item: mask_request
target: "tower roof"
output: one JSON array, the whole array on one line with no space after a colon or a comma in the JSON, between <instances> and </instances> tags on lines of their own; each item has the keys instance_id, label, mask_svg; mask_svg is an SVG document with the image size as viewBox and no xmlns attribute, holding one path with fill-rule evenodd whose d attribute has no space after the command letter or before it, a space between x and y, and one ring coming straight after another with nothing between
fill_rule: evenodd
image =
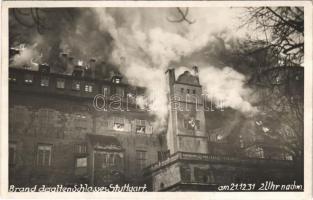
<instances>
[{"instance_id":1,"label":"tower roof","mask_svg":"<svg viewBox=\"0 0 313 200\"><path fill-rule=\"evenodd\" d=\"M196 76L192 74L188 71L185 71L184 73L179 76L176 82L179 83L195 85L199 86L200 85L198 76Z\"/></svg>"}]
</instances>

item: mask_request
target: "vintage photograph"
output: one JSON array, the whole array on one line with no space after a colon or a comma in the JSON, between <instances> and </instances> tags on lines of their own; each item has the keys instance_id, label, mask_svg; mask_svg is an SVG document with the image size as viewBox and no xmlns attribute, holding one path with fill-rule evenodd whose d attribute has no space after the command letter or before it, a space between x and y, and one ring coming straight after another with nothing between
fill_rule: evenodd
<instances>
[{"instance_id":1,"label":"vintage photograph","mask_svg":"<svg viewBox=\"0 0 313 200\"><path fill-rule=\"evenodd\" d=\"M222 7L12 7L8 9L8 136L8 192L166 192L170 191L219 192L241 191L279 192L284 191L300 192L304 191L304 38L304 6L280 6L228 7Z\"/></svg>"}]
</instances>

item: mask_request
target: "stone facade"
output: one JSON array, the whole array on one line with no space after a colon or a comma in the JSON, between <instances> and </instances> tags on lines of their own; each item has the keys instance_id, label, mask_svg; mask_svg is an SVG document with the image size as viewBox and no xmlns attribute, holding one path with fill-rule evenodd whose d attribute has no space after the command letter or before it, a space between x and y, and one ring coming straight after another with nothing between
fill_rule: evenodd
<instances>
[{"instance_id":1,"label":"stone facade","mask_svg":"<svg viewBox=\"0 0 313 200\"><path fill-rule=\"evenodd\" d=\"M224 140L219 139L221 133L225 132L225 128L216 125L218 117L226 117L234 111L209 113L206 107L206 102L201 98L202 90L197 73L196 67L193 73L186 71L176 79L174 69L167 70L168 84L168 94L170 101L167 132L156 130L152 127L155 117L148 112L137 107L133 97L144 93L144 88L136 88L125 83L120 75L113 75L108 79L104 80L82 75L80 66L74 69L73 75L65 75L50 73L48 66L41 66L38 71L10 68L9 79L9 183L17 186L50 185L62 184L69 186L82 183L97 186L104 186L111 183L140 185L147 184L150 191L175 191L179 190L216 191L218 185L232 182L249 181L260 181L269 179L284 182L294 180L293 165L292 161L282 160L277 156L273 159L267 159L258 155L258 146L241 147L240 133L227 135ZM247 152L253 153L253 158L243 157Z\"/></svg>"},{"instance_id":2,"label":"stone facade","mask_svg":"<svg viewBox=\"0 0 313 200\"><path fill-rule=\"evenodd\" d=\"M137 90L123 83L115 84L110 81L102 81L79 77L68 76L37 71L10 68L9 101L9 167L9 183L18 186L31 186L37 184L53 185L60 184L71 186L80 183L86 183L92 185L100 185L107 184L109 179L113 182L139 184L142 180L142 168L158 161L158 153L167 150L164 134L153 130L152 126L153 116L129 103L126 107L126 101L125 96ZM122 100L123 106L129 110L101 111L94 108L93 103L95 95L103 93L103 88L113 91L119 89L125 95ZM45 76L49 81L44 86L42 81ZM72 87L75 83L79 83L80 90ZM95 140L109 142L96 144ZM63 85L58 85L59 80L65 81ZM108 103L112 102L108 99Z\"/></svg>"},{"instance_id":3,"label":"stone facade","mask_svg":"<svg viewBox=\"0 0 313 200\"><path fill-rule=\"evenodd\" d=\"M265 159L263 151L260 147L252 148L247 148L243 145L246 141L242 138L241 133L235 133L228 135L221 139L226 129L221 128L210 131L209 126L210 120L207 116L211 116L204 111L204 103L200 97L202 93L201 87L197 74L198 70L195 66L193 74L187 70L176 79L175 74L175 70L171 69L167 71L168 90L168 95L171 99L168 130L167 133L167 142L170 152L170 157L163 161L155 164L146 169L146 177L151 180L151 188L155 191L217 191L220 185L242 184L252 183L257 185L265 181L274 181L281 184L288 184L297 179L294 163L281 157L268 157L271 159ZM273 142L271 146L272 152L276 152L280 155L282 151L278 151ZM246 156L248 152L253 156Z\"/></svg>"}]
</instances>

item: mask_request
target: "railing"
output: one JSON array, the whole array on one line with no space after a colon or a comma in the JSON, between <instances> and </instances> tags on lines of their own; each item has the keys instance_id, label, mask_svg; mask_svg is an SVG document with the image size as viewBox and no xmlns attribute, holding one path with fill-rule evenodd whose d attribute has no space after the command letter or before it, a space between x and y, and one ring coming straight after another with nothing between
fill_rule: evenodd
<instances>
[{"instance_id":1,"label":"railing","mask_svg":"<svg viewBox=\"0 0 313 200\"><path fill-rule=\"evenodd\" d=\"M272 159L256 158L240 157L222 156L206 154L197 153L181 152L177 152L165 160L161 162L155 163L145 168L145 170L152 171L176 161L181 160L197 161L212 162L226 163L225 162L232 164L253 165L276 165L287 166L291 166L293 162L288 160L276 160Z\"/></svg>"}]
</instances>

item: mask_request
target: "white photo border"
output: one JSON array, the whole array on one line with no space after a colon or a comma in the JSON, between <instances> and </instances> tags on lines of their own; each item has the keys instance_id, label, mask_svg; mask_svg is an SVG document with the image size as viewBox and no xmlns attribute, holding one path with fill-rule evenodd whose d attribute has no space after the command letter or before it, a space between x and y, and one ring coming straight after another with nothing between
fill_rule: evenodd
<instances>
[{"instance_id":1,"label":"white photo border","mask_svg":"<svg viewBox=\"0 0 313 200\"><path fill-rule=\"evenodd\" d=\"M282 199L286 200L291 199L312 199L312 102L312 78L313 76L312 69L312 2L310 1L4 1L2 4L1 27L2 32L1 75L1 103L0 107L1 111L0 158L0 193L1 198L32 199L52 198L57 199L131 199L145 200L148 199L154 200L161 199L206 199L233 199ZM8 12L9 8L40 7L53 7L57 8L66 7L247 7L250 6L256 7L261 6L303 6L305 15L304 21L305 25L304 43L305 47L304 64L305 68L304 111L304 167L304 192L157 192L135 193L79 193L42 193L38 192L34 193L21 192L17 193L12 193L8 192Z\"/></svg>"}]
</instances>

